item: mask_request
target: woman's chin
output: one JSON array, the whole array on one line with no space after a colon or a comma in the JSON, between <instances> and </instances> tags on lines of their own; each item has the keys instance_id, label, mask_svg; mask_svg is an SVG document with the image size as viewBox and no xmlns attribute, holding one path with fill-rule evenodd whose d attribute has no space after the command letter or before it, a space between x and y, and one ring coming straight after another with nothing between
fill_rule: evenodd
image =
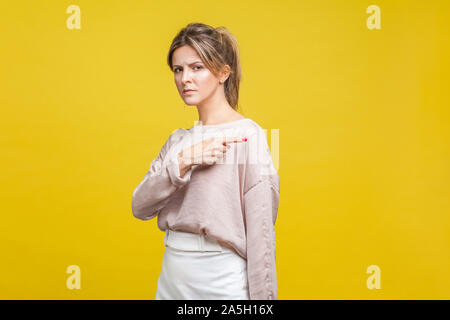
<instances>
[{"instance_id":1,"label":"woman's chin","mask_svg":"<svg viewBox=\"0 0 450 320\"><path fill-rule=\"evenodd\" d=\"M197 101L193 99L192 100L190 99L184 99L184 103L189 106L197 105Z\"/></svg>"}]
</instances>

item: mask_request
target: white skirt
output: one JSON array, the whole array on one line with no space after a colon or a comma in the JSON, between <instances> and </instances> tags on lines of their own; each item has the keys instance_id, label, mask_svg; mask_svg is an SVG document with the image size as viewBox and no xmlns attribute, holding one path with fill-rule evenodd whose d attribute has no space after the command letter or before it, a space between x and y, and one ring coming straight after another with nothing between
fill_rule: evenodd
<instances>
[{"instance_id":1,"label":"white skirt","mask_svg":"<svg viewBox=\"0 0 450 320\"><path fill-rule=\"evenodd\" d=\"M162 270L158 280L155 300L249 300L247 277L247 264L245 259L240 256L232 249L221 245L214 239L202 235L177 231L167 230L164 236L165 250L162 263Z\"/></svg>"}]
</instances>

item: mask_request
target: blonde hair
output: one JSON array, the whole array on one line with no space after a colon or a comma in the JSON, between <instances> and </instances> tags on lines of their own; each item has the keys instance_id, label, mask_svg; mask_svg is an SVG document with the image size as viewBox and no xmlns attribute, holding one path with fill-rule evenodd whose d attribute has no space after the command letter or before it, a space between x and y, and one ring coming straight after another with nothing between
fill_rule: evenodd
<instances>
[{"instance_id":1,"label":"blonde hair","mask_svg":"<svg viewBox=\"0 0 450 320\"><path fill-rule=\"evenodd\" d=\"M214 75L218 77L220 72L226 65L230 66L230 74L224 84L225 95L228 102L233 109L237 109L238 105L239 92L239 88L241 77L241 70L238 46L237 40L226 28L221 26L216 28L210 26L202 23L190 23L179 32L172 41L167 58L167 63L173 72L172 58L173 54L176 49L185 45L191 46L197 53L205 65Z\"/></svg>"}]
</instances>

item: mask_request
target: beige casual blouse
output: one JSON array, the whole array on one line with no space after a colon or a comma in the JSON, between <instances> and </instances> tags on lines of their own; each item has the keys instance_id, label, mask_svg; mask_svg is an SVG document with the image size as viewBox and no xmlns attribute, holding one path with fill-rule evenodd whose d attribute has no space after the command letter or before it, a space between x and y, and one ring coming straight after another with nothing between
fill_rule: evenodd
<instances>
[{"instance_id":1,"label":"beige casual blouse","mask_svg":"<svg viewBox=\"0 0 450 320\"><path fill-rule=\"evenodd\" d=\"M171 230L202 234L214 238L221 244L233 249L247 261L248 284L250 299L277 299L277 295L275 223L278 210L280 186L280 178L274 167L264 130L255 122L248 117L230 122L216 125L207 125L197 124L189 129L177 129L168 138L158 155L151 163L149 170L132 194L132 212L135 217L142 220L150 220L157 216L157 224L160 231ZM231 148L216 163L209 165L193 165L181 179L177 156L179 152L192 145L212 137L247 137L247 142L230 143Z\"/></svg>"}]
</instances>

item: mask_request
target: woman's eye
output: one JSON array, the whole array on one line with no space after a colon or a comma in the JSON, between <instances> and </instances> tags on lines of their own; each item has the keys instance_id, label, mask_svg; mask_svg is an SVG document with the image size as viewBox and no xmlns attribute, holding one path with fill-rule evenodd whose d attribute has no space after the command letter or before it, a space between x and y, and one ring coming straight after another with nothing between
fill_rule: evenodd
<instances>
[{"instance_id":1,"label":"woman's eye","mask_svg":"<svg viewBox=\"0 0 450 320\"><path fill-rule=\"evenodd\" d=\"M197 68L201 69L203 67L201 66L194 66L194 69ZM176 74L178 69L179 70L181 68L175 68L174 71Z\"/></svg>"}]
</instances>

